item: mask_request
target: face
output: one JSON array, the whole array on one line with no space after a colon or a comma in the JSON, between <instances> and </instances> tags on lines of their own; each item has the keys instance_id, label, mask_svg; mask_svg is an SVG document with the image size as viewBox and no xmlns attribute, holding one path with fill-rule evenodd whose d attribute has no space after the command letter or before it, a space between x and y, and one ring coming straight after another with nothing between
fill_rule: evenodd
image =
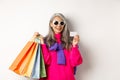
<instances>
[{"instance_id":1,"label":"face","mask_svg":"<svg viewBox=\"0 0 120 80\"><path fill-rule=\"evenodd\" d=\"M55 17L51 23L50 24L50 25L52 28L55 34L56 33L57 35L57 33L61 33L63 31L65 23L64 22L60 17Z\"/></svg>"}]
</instances>

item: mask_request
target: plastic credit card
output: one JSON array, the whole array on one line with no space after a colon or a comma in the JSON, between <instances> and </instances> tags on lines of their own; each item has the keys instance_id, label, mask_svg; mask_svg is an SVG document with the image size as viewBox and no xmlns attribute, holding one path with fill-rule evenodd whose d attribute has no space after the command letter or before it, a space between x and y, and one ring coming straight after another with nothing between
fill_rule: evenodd
<instances>
[{"instance_id":1,"label":"plastic credit card","mask_svg":"<svg viewBox=\"0 0 120 80\"><path fill-rule=\"evenodd\" d=\"M77 32L75 32L71 31L70 34L71 37L77 35Z\"/></svg>"}]
</instances>

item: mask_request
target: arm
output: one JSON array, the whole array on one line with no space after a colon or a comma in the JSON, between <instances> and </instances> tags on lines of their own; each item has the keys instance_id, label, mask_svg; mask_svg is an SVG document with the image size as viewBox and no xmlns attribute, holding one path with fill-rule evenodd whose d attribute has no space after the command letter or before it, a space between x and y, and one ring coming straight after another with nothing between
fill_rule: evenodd
<instances>
[{"instance_id":1,"label":"arm","mask_svg":"<svg viewBox=\"0 0 120 80\"><path fill-rule=\"evenodd\" d=\"M83 61L81 54L78 48L78 46L72 46L70 53L70 61L72 66L74 67L81 64Z\"/></svg>"},{"instance_id":2,"label":"arm","mask_svg":"<svg viewBox=\"0 0 120 80\"><path fill-rule=\"evenodd\" d=\"M46 65L49 65L50 63L50 55L48 50L46 44L44 44L44 39L42 35L40 34L38 33L40 32L35 32L33 36L30 41L34 41L36 37L40 39L40 41L41 45L40 43L42 51L44 59Z\"/></svg>"},{"instance_id":3,"label":"arm","mask_svg":"<svg viewBox=\"0 0 120 80\"><path fill-rule=\"evenodd\" d=\"M51 61L50 54L48 49L46 45L47 44L41 44L42 51L44 59L46 65L49 65Z\"/></svg>"},{"instance_id":4,"label":"arm","mask_svg":"<svg viewBox=\"0 0 120 80\"><path fill-rule=\"evenodd\" d=\"M81 54L78 47L79 37L79 35L75 35L72 42L72 47L70 53L70 61L72 66L74 67L82 63L83 61Z\"/></svg>"}]
</instances>

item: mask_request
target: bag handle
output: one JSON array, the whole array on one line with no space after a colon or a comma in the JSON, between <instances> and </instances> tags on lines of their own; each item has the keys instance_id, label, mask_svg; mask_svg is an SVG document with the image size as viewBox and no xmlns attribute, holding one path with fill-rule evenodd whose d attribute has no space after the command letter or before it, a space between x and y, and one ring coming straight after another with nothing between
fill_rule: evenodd
<instances>
[{"instance_id":1,"label":"bag handle","mask_svg":"<svg viewBox=\"0 0 120 80\"><path fill-rule=\"evenodd\" d=\"M40 36L41 35L36 35L38 36L34 38L33 36L29 41L36 42L36 43L40 43L40 38L39 40Z\"/></svg>"}]
</instances>

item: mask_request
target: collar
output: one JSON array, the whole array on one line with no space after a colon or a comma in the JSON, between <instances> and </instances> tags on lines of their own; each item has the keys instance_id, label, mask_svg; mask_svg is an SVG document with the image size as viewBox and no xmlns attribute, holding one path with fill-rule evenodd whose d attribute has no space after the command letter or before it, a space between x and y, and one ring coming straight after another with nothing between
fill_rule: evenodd
<instances>
[{"instance_id":1,"label":"collar","mask_svg":"<svg viewBox=\"0 0 120 80\"><path fill-rule=\"evenodd\" d=\"M61 33L56 33L58 34L54 34L54 36L57 42L60 43L61 41Z\"/></svg>"}]
</instances>

